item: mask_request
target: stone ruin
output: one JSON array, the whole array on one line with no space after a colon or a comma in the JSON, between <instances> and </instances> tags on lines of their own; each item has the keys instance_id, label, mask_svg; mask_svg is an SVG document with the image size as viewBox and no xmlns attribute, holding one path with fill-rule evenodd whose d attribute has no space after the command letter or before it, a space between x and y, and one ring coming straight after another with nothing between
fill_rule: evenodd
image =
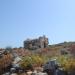
<instances>
[{"instance_id":1,"label":"stone ruin","mask_svg":"<svg viewBox=\"0 0 75 75\"><path fill-rule=\"evenodd\" d=\"M36 39L31 39L33 40L28 39L24 41L24 48L27 49L34 49L32 50L36 49L49 47L48 46L48 38L45 36L41 36L43 37L40 37Z\"/></svg>"}]
</instances>

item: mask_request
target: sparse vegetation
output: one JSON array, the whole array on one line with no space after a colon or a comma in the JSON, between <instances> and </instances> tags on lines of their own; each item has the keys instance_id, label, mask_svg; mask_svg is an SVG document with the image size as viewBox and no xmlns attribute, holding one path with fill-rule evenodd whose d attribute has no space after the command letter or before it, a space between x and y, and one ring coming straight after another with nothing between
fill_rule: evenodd
<instances>
[{"instance_id":1,"label":"sparse vegetation","mask_svg":"<svg viewBox=\"0 0 75 75\"><path fill-rule=\"evenodd\" d=\"M51 45L46 48L41 48L34 50L30 50L20 47L22 48L15 48L7 47L3 53L4 54L0 55L0 70L1 72L4 68L4 71L8 66L12 64L12 58L13 60L12 56L15 55L14 53L16 53L16 55L20 57L22 59L20 60L22 61L18 62L20 66L20 68L24 69L25 70L32 70L36 68L36 67L40 67L50 60L56 58L54 59L58 59L57 60L60 64L60 69L61 67L64 71L69 72L71 73L75 71L75 59L74 54L75 56L75 50L74 52L75 48L74 42L72 45L72 43L70 44L66 43L66 46L64 42L64 44L55 45ZM66 52L68 53L65 53Z\"/></svg>"}]
</instances>

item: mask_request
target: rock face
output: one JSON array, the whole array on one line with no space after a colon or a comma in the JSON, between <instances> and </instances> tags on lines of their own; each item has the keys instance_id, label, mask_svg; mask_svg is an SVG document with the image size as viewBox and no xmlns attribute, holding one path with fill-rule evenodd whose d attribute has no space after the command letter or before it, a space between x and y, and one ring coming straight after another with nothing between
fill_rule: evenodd
<instances>
[{"instance_id":1,"label":"rock face","mask_svg":"<svg viewBox=\"0 0 75 75\"><path fill-rule=\"evenodd\" d=\"M29 40L29 39L24 41L24 48L27 49L33 49L44 48L48 47L48 38L44 36L41 36L43 37L39 37L38 39Z\"/></svg>"}]
</instances>

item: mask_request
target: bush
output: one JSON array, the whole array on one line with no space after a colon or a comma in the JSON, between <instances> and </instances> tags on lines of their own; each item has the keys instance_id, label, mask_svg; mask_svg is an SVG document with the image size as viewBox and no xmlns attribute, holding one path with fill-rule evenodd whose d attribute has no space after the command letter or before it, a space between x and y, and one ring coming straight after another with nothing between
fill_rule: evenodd
<instances>
[{"instance_id":1,"label":"bush","mask_svg":"<svg viewBox=\"0 0 75 75\"><path fill-rule=\"evenodd\" d=\"M68 57L64 56L60 56L59 58L58 56L58 60L61 65L61 66L64 70L69 72L73 70L75 70L75 58Z\"/></svg>"},{"instance_id":2,"label":"bush","mask_svg":"<svg viewBox=\"0 0 75 75\"><path fill-rule=\"evenodd\" d=\"M43 60L42 57L41 57L37 55L30 55L32 56L27 56L23 57L21 62L20 65L21 67L25 69L31 65L33 67L41 66L43 64Z\"/></svg>"}]
</instances>

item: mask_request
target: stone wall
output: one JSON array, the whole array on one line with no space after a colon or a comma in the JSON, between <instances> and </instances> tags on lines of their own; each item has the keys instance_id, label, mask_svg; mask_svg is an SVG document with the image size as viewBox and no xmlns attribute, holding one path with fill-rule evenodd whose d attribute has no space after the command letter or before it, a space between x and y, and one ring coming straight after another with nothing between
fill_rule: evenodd
<instances>
[{"instance_id":1,"label":"stone wall","mask_svg":"<svg viewBox=\"0 0 75 75\"><path fill-rule=\"evenodd\" d=\"M48 38L44 36L38 38L37 39L27 40L24 41L24 48L29 49L33 49L44 48L48 47Z\"/></svg>"}]
</instances>

